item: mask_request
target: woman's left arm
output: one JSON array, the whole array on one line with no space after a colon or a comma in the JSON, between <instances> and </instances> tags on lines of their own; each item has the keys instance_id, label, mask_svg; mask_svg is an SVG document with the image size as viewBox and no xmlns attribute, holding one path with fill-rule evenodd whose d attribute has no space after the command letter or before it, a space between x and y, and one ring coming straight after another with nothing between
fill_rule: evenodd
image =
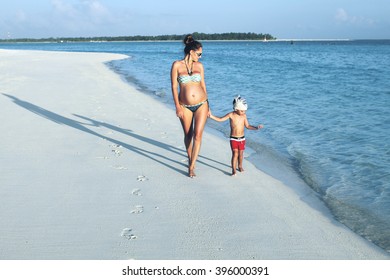
<instances>
[{"instance_id":1,"label":"woman's left arm","mask_svg":"<svg viewBox=\"0 0 390 280\"><path fill-rule=\"evenodd\" d=\"M200 62L198 62L200 67L201 80L201 86L203 89L206 95L207 98L207 93L205 80L204 69L203 64Z\"/></svg>"}]
</instances>

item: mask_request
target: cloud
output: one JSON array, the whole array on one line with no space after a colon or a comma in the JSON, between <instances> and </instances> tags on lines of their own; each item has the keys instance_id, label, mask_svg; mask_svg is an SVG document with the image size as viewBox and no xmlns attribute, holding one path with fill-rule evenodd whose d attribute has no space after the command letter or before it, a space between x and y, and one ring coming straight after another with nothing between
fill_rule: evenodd
<instances>
[{"instance_id":1,"label":"cloud","mask_svg":"<svg viewBox=\"0 0 390 280\"><path fill-rule=\"evenodd\" d=\"M98 1L83 1L84 4L92 14L97 15L99 16L108 14L108 10Z\"/></svg>"},{"instance_id":2,"label":"cloud","mask_svg":"<svg viewBox=\"0 0 390 280\"><path fill-rule=\"evenodd\" d=\"M141 17L131 9L125 7L120 10L116 9L111 10L100 0L50 0L47 5L34 9L25 7L19 8L12 13L0 18L0 38L21 38L74 37L113 36L120 36L135 33L145 33L138 30L144 27L145 23L140 24L141 21L147 22L154 18L150 16ZM156 24L150 24L153 31L156 27Z\"/></svg>"},{"instance_id":3,"label":"cloud","mask_svg":"<svg viewBox=\"0 0 390 280\"><path fill-rule=\"evenodd\" d=\"M81 0L77 1L73 4L68 1L60 0L52 0L51 4L54 11L57 15L67 18L74 19L80 19L78 20L84 19L88 20L93 19L98 20L110 17L110 14L107 8L102 5L99 1L95 0Z\"/></svg>"},{"instance_id":4,"label":"cloud","mask_svg":"<svg viewBox=\"0 0 390 280\"><path fill-rule=\"evenodd\" d=\"M335 20L340 23L344 23L356 25L361 25L370 26L375 24L375 20L368 18L356 16L352 16L348 14L346 10L342 8L338 8L336 11L335 16Z\"/></svg>"},{"instance_id":5,"label":"cloud","mask_svg":"<svg viewBox=\"0 0 390 280\"><path fill-rule=\"evenodd\" d=\"M52 7L54 10L54 12L63 15L70 16L70 17L74 16L77 12L70 3L65 2L61 0L52 0L51 3Z\"/></svg>"},{"instance_id":6,"label":"cloud","mask_svg":"<svg viewBox=\"0 0 390 280\"><path fill-rule=\"evenodd\" d=\"M114 19L109 10L97 0L80 0L73 2L62 0L52 0L51 3L53 12L51 20L52 22L63 30L72 33L83 31L82 33L95 32L98 25L110 25Z\"/></svg>"},{"instance_id":7,"label":"cloud","mask_svg":"<svg viewBox=\"0 0 390 280\"><path fill-rule=\"evenodd\" d=\"M335 15L335 19L338 21L344 22L348 21L349 17L347 13L344 9L340 8L338 9L337 10Z\"/></svg>"}]
</instances>

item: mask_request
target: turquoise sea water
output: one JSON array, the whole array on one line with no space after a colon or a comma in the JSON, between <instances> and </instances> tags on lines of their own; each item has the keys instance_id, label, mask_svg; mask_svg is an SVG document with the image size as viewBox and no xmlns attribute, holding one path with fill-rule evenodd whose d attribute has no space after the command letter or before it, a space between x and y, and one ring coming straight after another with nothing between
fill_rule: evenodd
<instances>
[{"instance_id":1,"label":"turquoise sea water","mask_svg":"<svg viewBox=\"0 0 390 280\"><path fill-rule=\"evenodd\" d=\"M203 57L209 100L214 115L223 115L232 109L231 103L234 96L239 94L247 99L249 105L248 118L252 124L263 123L266 128L260 132L247 132L248 145L256 152L248 156L259 168L288 183L290 177L285 175L285 170L301 179L321 197L336 218L357 233L390 252L390 40L378 41L361 41L284 42L203 42ZM152 94L173 108L170 87L169 73L172 62L183 57L183 45L179 42L129 42L123 43L15 44L0 44L0 48L123 53L129 55L129 59L112 62L110 66L145 93ZM207 125L228 134L228 124L209 121Z\"/></svg>"}]
</instances>

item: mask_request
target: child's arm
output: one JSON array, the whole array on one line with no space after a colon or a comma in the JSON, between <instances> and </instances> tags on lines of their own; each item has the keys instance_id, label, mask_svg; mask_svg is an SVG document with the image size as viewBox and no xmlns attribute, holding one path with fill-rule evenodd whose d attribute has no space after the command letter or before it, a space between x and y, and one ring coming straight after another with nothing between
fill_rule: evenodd
<instances>
[{"instance_id":1,"label":"child's arm","mask_svg":"<svg viewBox=\"0 0 390 280\"><path fill-rule=\"evenodd\" d=\"M254 126L250 125L246 117L245 119L245 123L244 123L246 128L250 130L255 130L262 129L264 126L261 124L257 126Z\"/></svg>"},{"instance_id":2,"label":"child's arm","mask_svg":"<svg viewBox=\"0 0 390 280\"><path fill-rule=\"evenodd\" d=\"M228 120L230 117L231 112L222 117L218 117L211 114L211 113L210 111L210 115L209 117L214 120L220 122L222 122Z\"/></svg>"},{"instance_id":3,"label":"child's arm","mask_svg":"<svg viewBox=\"0 0 390 280\"><path fill-rule=\"evenodd\" d=\"M257 126L248 125L250 126L246 127L250 130L258 130L263 128L264 126L261 124Z\"/></svg>"}]
</instances>

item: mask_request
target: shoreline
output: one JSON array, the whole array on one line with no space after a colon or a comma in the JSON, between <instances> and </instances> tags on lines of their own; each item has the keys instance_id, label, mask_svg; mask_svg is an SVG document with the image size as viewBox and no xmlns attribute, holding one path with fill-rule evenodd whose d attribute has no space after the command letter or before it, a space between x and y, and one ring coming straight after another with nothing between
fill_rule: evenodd
<instances>
[{"instance_id":1,"label":"shoreline","mask_svg":"<svg viewBox=\"0 0 390 280\"><path fill-rule=\"evenodd\" d=\"M256 42L260 43L285 42L342 42L365 41L390 41L390 39L368 39L360 38L362 39L350 38L340 38L336 39L328 38L324 39L312 38L276 38L278 39L262 40L206 40L202 40L202 42L227 42L225 43L234 42ZM157 40L153 41L149 40L141 41L143 40L117 41L105 41L65 41L63 42L49 41L33 42L35 41L28 42L30 41L13 42L1 41L0 46L3 44L60 44L58 45L65 44L93 43L99 44L102 43L165 43L169 43L176 42L181 43L181 40Z\"/></svg>"},{"instance_id":2,"label":"shoreline","mask_svg":"<svg viewBox=\"0 0 390 280\"><path fill-rule=\"evenodd\" d=\"M5 164L2 187L6 196L0 199L2 212L7 216L1 220L1 248L0 259L271 259L389 259L389 255L383 250L354 233L332 218L318 198L310 191L297 192L284 184L261 171L245 159L246 172L233 179L230 175L228 142L206 129L198 166L198 176L194 181L186 176L185 154L181 139L181 127L174 113L162 103L130 86L103 63L126 56L117 54L33 51L12 51L0 50L1 68L6 75L1 78L0 102L6 116L5 122L0 125L8 134L0 142L5 149L1 159Z\"/></svg>"}]
</instances>

